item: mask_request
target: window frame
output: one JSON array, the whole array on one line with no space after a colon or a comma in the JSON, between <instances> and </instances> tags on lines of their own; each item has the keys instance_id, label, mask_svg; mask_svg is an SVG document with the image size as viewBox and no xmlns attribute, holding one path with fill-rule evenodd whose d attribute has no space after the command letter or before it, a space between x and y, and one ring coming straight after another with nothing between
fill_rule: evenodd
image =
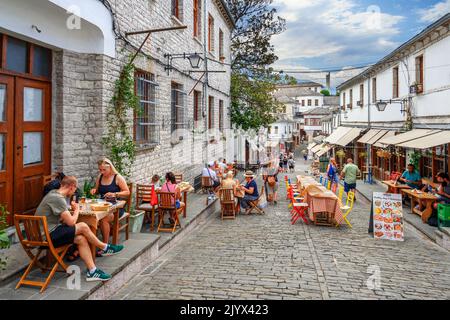
<instances>
[{"instance_id":1,"label":"window frame","mask_svg":"<svg viewBox=\"0 0 450 320\"><path fill-rule=\"evenodd\" d=\"M157 119L158 111L158 90L159 84L155 80L156 76L152 73L144 70L136 69L134 75L135 95L138 97L140 106L142 107L142 103L146 103L149 105L153 104L155 109L154 114L155 119L151 122L145 123L145 127L152 127L153 125L154 131L155 141L151 141L147 136L146 139L141 140L137 140L137 135L139 115L136 111L134 112L133 127L133 140L136 145L138 149L143 149L159 145L161 143L160 134L160 124ZM144 80L144 83L148 84L154 87L154 101L148 100L142 100L139 94L139 85L138 80ZM151 134L148 129L147 134L148 136ZM148 77L154 79L149 81ZM138 78L139 76L143 76L143 78Z\"/></svg>"},{"instance_id":2,"label":"window frame","mask_svg":"<svg viewBox=\"0 0 450 320\"><path fill-rule=\"evenodd\" d=\"M398 98L399 96L399 67L397 66L392 69L393 71L393 84L392 88L393 90L392 97L394 98Z\"/></svg>"},{"instance_id":3,"label":"window frame","mask_svg":"<svg viewBox=\"0 0 450 320\"><path fill-rule=\"evenodd\" d=\"M181 22L183 21L183 0L172 0L171 5L171 15L177 19Z\"/></svg>"},{"instance_id":4,"label":"window frame","mask_svg":"<svg viewBox=\"0 0 450 320\"><path fill-rule=\"evenodd\" d=\"M372 78L372 103L376 103L377 101L377 78L375 77L376 78Z\"/></svg>"},{"instance_id":5,"label":"window frame","mask_svg":"<svg viewBox=\"0 0 450 320\"><path fill-rule=\"evenodd\" d=\"M208 16L208 52L210 53L214 53L215 51L215 40L214 33L215 31L214 20L213 16L209 13Z\"/></svg>"},{"instance_id":6,"label":"window frame","mask_svg":"<svg viewBox=\"0 0 450 320\"><path fill-rule=\"evenodd\" d=\"M203 0L193 0L193 37L199 39L200 39L201 35L201 17L202 19L201 10L202 6L201 5L201 1Z\"/></svg>"},{"instance_id":7,"label":"window frame","mask_svg":"<svg viewBox=\"0 0 450 320\"><path fill-rule=\"evenodd\" d=\"M172 80L171 85L171 125L171 133L173 133L179 129L185 129L187 126L187 121L186 117L187 111L187 106L186 99L187 95L184 89L184 85ZM177 112L177 108L182 109L182 116L183 118L181 122L178 118L181 115ZM179 100L177 100L181 97L177 94L180 94L182 98L181 105ZM176 101L173 99L176 95Z\"/></svg>"},{"instance_id":8,"label":"window frame","mask_svg":"<svg viewBox=\"0 0 450 320\"><path fill-rule=\"evenodd\" d=\"M213 112L215 100L214 96L208 96L208 130L213 129L214 129L215 125L214 120L214 112Z\"/></svg>"},{"instance_id":9,"label":"window frame","mask_svg":"<svg viewBox=\"0 0 450 320\"><path fill-rule=\"evenodd\" d=\"M193 114L194 128L196 128L200 127L200 121L202 120L203 116L201 110L201 106L202 92L197 90L194 90L193 93Z\"/></svg>"},{"instance_id":10,"label":"window frame","mask_svg":"<svg viewBox=\"0 0 450 320\"><path fill-rule=\"evenodd\" d=\"M352 110L353 108L353 89L350 89L349 92L349 109Z\"/></svg>"},{"instance_id":11,"label":"window frame","mask_svg":"<svg viewBox=\"0 0 450 320\"><path fill-rule=\"evenodd\" d=\"M364 84L360 84L360 107L363 108L364 106Z\"/></svg>"},{"instance_id":12,"label":"window frame","mask_svg":"<svg viewBox=\"0 0 450 320\"><path fill-rule=\"evenodd\" d=\"M219 59L222 63L225 59L224 52L224 34L222 30L222 29L219 28Z\"/></svg>"},{"instance_id":13,"label":"window frame","mask_svg":"<svg viewBox=\"0 0 450 320\"><path fill-rule=\"evenodd\" d=\"M219 131L222 132L224 131L224 101L220 99L219 100Z\"/></svg>"},{"instance_id":14,"label":"window frame","mask_svg":"<svg viewBox=\"0 0 450 320\"><path fill-rule=\"evenodd\" d=\"M417 89L417 93L421 93L423 92L424 82L424 54L415 57L415 80L417 85L419 85Z\"/></svg>"}]
</instances>

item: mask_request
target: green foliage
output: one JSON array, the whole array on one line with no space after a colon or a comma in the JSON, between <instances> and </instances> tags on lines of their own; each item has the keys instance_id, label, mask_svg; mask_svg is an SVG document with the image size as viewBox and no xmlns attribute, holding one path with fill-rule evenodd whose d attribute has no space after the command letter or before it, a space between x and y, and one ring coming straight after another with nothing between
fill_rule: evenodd
<instances>
[{"instance_id":1,"label":"green foliage","mask_svg":"<svg viewBox=\"0 0 450 320\"><path fill-rule=\"evenodd\" d=\"M7 221L7 217L10 213L6 210L6 206L0 204L0 249L4 249L9 248L10 244L10 242L7 234L5 230L8 226ZM0 269L4 268L6 264L6 260L4 259L0 256Z\"/></svg>"},{"instance_id":2,"label":"green foliage","mask_svg":"<svg viewBox=\"0 0 450 320\"><path fill-rule=\"evenodd\" d=\"M280 74L274 74L273 76L273 80L274 80L276 84L293 85L298 84L298 80L296 78L286 74L284 76Z\"/></svg>"},{"instance_id":3,"label":"green foliage","mask_svg":"<svg viewBox=\"0 0 450 320\"><path fill-rule=\"evenodd\" d=\"M411 163L415 166L416 170L419 166L419 162L422 156L422 153L419 151L415 151L411 153L410 152L409 158L410 156L410 163Z\"/></svg>"},{"instance_id":4,"label":"green foliage","mask_svg":"<svg viewBox=\"0 0 450 320\"><path fill-rule=\"evenodd\" d=\"M93 195L90 193L91 189L95 188L95 183L92 179L91 181L85 181L83 185L83 188L84 189L80 190L80 194L88 199L95 199L96 197L97 196Z\"/></svg>"},{"instance_id":5,"label":"green foliage","mask_svg":"<svg viewBox=\"0 0 450 320\"><path fill-rule=\"evenodd\" d=\"M267 127L278 119L273 115L282 111L283 105L276 101L272 94L275 89L275 84L267 79L251 79L246 75L232 74L231 81L231 119L233 123L244 130L254 129L257 130L262 127Z\"/></svg>"},{"instance_id":6,"label":"green foliage","mask_svg":"<svg viewBox=\"0 0 450 320\"><path fill-rule=\"evenodd\" d=\"M107 133L103 140L104 146L108 149L110 159L114 164L117 170L126 177L130 176L130 171L135 159L136 149L132 134L128 127L128 110L140 113L141 111L139 100L135 93L134 77L135 65L128 63L123 67L120 78L116 81L114 93L110 106L108 107L107 126Z\"/></svg>"},{"instance_id":7,"label":"green foliage","mask_svg":"<svg viewBox=\"0 0 450 320\"><path fill-rule=\"evenodd\" d=\"M323 89L320 93L324 95L325 96L330 96L331 95L329 90L325 89Z\"/></svg>"}]
</instances>

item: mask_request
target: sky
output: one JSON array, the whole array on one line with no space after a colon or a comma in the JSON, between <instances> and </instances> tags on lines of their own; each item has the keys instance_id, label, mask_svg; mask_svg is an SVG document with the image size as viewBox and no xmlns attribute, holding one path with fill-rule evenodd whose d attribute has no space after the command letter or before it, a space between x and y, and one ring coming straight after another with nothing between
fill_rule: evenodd
<instances>
[{"instance_id":1,"label":"sky","mask_svg":"<svg viewBox=\"0 0 450 320\"><path fill-rule=\"evenodd\" d=\"M279 16L285 18L287 22L287 30L281 34L273 37L272 42L279 59L273 67L277 70L295 70L347 68L363 66L368 64L375 63L445 14L450 12L450 0L295 0L273 0L273 5L277 10ZM362 69L332 73L332 87L336 86L362 71ZM325 84L325 74L290 74L301 80L311 80Z\"/></svg>"}]
</instances>

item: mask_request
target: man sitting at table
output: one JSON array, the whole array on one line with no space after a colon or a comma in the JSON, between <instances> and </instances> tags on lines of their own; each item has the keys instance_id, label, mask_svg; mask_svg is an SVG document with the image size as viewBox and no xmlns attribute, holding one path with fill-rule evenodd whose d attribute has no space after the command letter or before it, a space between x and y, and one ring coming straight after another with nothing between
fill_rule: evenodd
<instances>
[{"instance_id":1,"label":"man sitting at table","mask_svg":"<svg viewBox=\"0 0 450 320\"><path fill-rule=\"evenodd\" d=\"M254 175L252 171L247 171L244 176L246 181L246 185L241 185L239 188L245 192L245 196L240 200L240 206L246 210L247 212L250 207L249 202L257 200L259 198L259 194L257 185L255 180L254 179Z\"/></svg>"},{"instance_id":2,"label":"man sitting at table","mask_svg":"<svg viewBox=\"0 0 450 320\"><path fill-rule=\"evenodd\" d=\"M57 224L50 232L50 237L55 248L70 244L76 244L81 258L85 263L87 267L87 272L86 281L108 281L112 276L95 267L93 260L90 245L94 245L104 252L103 256L110 256L118 253L123 249L123 245L114 245L101 242L91 230L85 222L77 223L79 215L79 205L75 202L71 202L72 213L68 210L66 199L70 199L74 194L79 186L76 178L72 176L66 176L61 182L60 189L50 191L43 199L37 209L35 215L40 216L46 216L48 224Z\"/></svg>"},{"instance_id":3,"label":"man sitting at table","mask_svg":"<svg viewBox=\"0 0 450 320\"><path fill-rule=\"evenodd\" d=\"M421 185L421 177L419 173L415 170L415 166L412 164L408 164L408 169L404 171L402 175L399 179L402 183L403 182L413 189L419 189Z\"/></svg>"},{"instance_id":4,"label":"man sitting at table","mask_svg":"<svg viewBox=\"0 0 450 320\"><path fill-rule=\"evenodd\" d=\"M216 173L213 169L214 166L214 162L211 162L207 164L207 165L202 171L202 177L210 177L213 183L214 192L216 192L216 190L220 185L220 183Z\"/></svg>"},{"instance_id":5,"label":"man sitting at table","mask_svg":"<svg viewBox=\"0 0 450 320\"><path fill-rule=\"evenodd\" d=\"M443 172L439 172L436 177L439 183L441 184L437 191L438 199L438 201L446 204L450 204L450 181L449 176L448 174Z\"/></svg>"}]
</instances>

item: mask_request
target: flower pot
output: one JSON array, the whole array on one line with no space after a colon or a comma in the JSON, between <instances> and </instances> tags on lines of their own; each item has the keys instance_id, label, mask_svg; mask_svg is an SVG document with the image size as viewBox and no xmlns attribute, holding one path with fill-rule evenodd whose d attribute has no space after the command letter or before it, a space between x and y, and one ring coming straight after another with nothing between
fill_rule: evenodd
<instances>
[{"instance_id":1,"label":"flower pot","mask_svg":"<svg viewBox=\"0 0 450 320\"><path fill-rule=\"evenodd\" d=\"M133 233L140 233L141 229L142 229L145 213L145 211L135 211L133 215L130 215L130 232Z\"/></svg>"}]
</instances>

